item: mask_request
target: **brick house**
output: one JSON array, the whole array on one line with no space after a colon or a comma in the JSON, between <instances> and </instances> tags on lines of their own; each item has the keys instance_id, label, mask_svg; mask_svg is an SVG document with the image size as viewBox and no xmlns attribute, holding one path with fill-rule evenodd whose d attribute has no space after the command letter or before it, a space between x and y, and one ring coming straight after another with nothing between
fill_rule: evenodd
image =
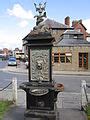
<instances>
[{"instance_id":1,"label":"brick house","mask_svg":"<svg viewBox=\"0 0 90 120\"><path fill-rule=\"evenodd\" d=\"M72 26L75 30L79 30L78 31L83 33L84 39L87 40L88 33L85 31L87 30L85 26L83 25L82 20L74 20L73 19L72 24L71 28ZM70 28L70 17L68 15L65 19L65 24L69 26Z\"/></svg>"},{"instance_id":2,"label":"brick house","mask_svg":"<svg viewBox=\"0 0 90 120\"><path fill-rule=\"evenodd\" d=\"M61 36L63 33L64 32L67 30L71 30L74 28L67 25L60 23L50 19L47 19L43 22L44 26L45 26L51 31L52 35L55 39L54 45L58 43L61 37ZM25 56L27 56L27 46L25 45L26 43L25 39L22 39L23 43L23 47ZM66 20L66 22L67 22L67 21Z\"/></svg>"},{"instance_id":3,"label":"brick house","mask_svg":"<svg viewBox=\"0 0 90 120\"><path fill-rule=\"evenodd\" d=\"M50 19L47 19L44 23L45 26L49 28L52 34L52 35L55 39L55 44L58 43L61 37L61 36L63 33L64 32L67 30L70 30L74 28L72 26L71 28L68 24L68 20L66 20L67 25L65 24L60 23Z\"/></svg>"},{"instance_id":4,"label":"brick house","mask_svg":"<svg viewBox=\"0 0 90 120\"><path fill-rule=\"evenodd\" d=\"M77 20L79 21L76 20L72 22L72 27L74 27L74 29L79 31L83 33L84 38L86 41L88 33L85 31L87 30L85 26L83 25L82 20Z\"/></svg>"},{"instance_id":5,"label":"brick house","mask_svg":"<svg viewBox=\"0 0 90 120\"><path fill-rule=\"evenodd\" d=\"M87 37L87 41L90 41L90 33L88 33Z\"/></svg>"},{"instance_id":6,"label":"brick house","mask_svg":"<svg viewBox=\"0 0 90 120\"><path fill-rule=\"evenodd\" d=\"M52 57L53 69L57 71L60 70L72 70L76 71L89 70L90 72L90 62L89 64L90 58L90 44L86 39L87 34L86 29L80 20L77 25L75 27L74 25L75 25L73 22L73 26L73 27L70 27L70 19L71 18L67 17L65 19L65 24L62 24L50 19L48 19L43 23L44 25L45 26L50 29L51 32L53 37L55 37L54 47L53 48L52 53ZM26 47L24 43L26 43L25 39L23 39L23 43L24 47ZM74 26L75 28L75 30L74 30ZM26 51L25 48L24 50Z\"/></svg>"}]
</instances>

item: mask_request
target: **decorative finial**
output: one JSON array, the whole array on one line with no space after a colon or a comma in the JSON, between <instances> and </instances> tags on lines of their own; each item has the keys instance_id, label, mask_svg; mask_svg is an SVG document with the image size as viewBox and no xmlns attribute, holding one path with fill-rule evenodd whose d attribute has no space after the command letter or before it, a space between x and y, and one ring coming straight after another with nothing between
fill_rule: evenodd
<instances>
[{"instance_id":1,"label":"decorative finial","mask_svg":"<svg viewBox=\"0 0 90 120\"><path fill-rule=\"evenodd\" d=\"M36 7L36 12L40 13L38 14L40 15L35 15L34 18L37 18L36 23L37 27L39 24L40 23L44 20L43 17L46 17L45 6L46 8L46 1L44 4L40 3L39 3L38 7L36 3L34 3L35 9Z\"/></svg>"}]
</instances>

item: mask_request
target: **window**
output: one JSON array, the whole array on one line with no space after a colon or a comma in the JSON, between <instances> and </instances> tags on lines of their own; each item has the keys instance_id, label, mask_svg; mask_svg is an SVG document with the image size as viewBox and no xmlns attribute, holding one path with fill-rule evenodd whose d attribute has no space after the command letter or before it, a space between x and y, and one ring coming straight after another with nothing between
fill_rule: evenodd
<instances>
[{"instance_id":1,"label":"window","mask_svg":"<svg viewBox=\"0 0 90 120\"><path fill-rule=\"evenodd\" d=\"M71 63L72 61L72 54L70 53L61 53L60 56L60 62L63 63Z\"/></svg>"},{"instance_id":2,"label":"window","mask_svg":"<svg viewBox=\"0 0 90 120\"><path fill-rule=\"evenodd\" d=\"M61 63L65 63L65 53L61 53L60 56L60 61Z\"/></svg>"},{"instance_id":3,"label":"window","mask_svg":"<svg viewBox=\"0 0 90 120\"><path fill-rule=\"evenodd\" d=\"M80 67L88 69L88 53L79 53L79 67L82 68Z\"/></svg>"},{"instance_id":4,"label":"window","mask_svg":"<svg viewBox=\"0 0 90 120\"><path fill-rule=\"evenodd\" d=\"M79 37L76 35L74 35L73 38L76 39Z\"/></svg>"},{"instance_id":5,"label":"window","mask_svg":"<svg viewBox=\"0 0 90 120\"><path fill-rule=\"evenodd\" d=\"M59 53L54 53L54 63L58 63L59 61Z\"/></svg>"},{"instance_id":6,"label":"window","mask_svg":"<svg viewBox=\"0 0 90 120\"><path fill-rule=\"evenodd\" d=\"M67 38L68 40L69 36L70 35L65 34L64 36L63 34L63 38Z\"/></svg>"},{"instance_id":7,"label":"window","mask_svg":"<svg viewBox=\"0 0 90 120\"><path fill-rule=\"evenodd\" d=\"M70 53L66 53L66 63L71 63L72 61L72 54Z\"/></svg>"},{"instance_id":8,"label":"window","mask_svg":"<svg viewBox=\"0 0 90 120\"><path fill-rule=\"evenodd\" d=\"M79 53L79 67L82 67L82 55L83 54Z\"/></svg>"},{"instance_id":9,"label":"window","mask_svg":"<svg viewBox=\"0 0 90 120\"><path fill-rule=\"evenodd\" d=\"M52 63L61 63L59 62L64 63L72 63L72 53L52 53Z\"/></svg>"},{"instance_id":10,"label":"window","mask_svg":"<svg viewBox=\"0 0 90 120\"><path fill-rule=\"evenodd\" d=\"M81 32L81 29L79 28L76 30L79 32Z\"/></svg>"}]
</instances>

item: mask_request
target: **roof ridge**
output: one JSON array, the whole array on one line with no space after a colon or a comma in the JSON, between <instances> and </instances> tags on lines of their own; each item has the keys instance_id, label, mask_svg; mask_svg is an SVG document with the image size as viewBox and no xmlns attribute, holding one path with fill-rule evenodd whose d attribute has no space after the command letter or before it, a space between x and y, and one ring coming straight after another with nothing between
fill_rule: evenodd
<instances>
[{"instance_id":1,"label":"roof ridge","mask_svg":"<svg viewBox=\"0 0 90 120\"><path fill-rule=\"evenodd\" d=\"M43 23L43 24L47 24L52 28L71 28L69 26L59 22L54 20L55 19L51 19L47 18Z\"/></svg>"}]
</instances>

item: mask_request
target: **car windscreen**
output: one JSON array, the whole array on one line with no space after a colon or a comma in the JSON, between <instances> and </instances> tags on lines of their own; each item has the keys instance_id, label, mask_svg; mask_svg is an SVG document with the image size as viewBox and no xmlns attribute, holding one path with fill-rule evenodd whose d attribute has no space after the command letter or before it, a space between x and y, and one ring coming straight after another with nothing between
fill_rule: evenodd
<instances>
[{"instance_id":1,"label":"car windscreen","mask_svg":"<svg viewBox=\"0 0 90 120\"><path fill-rule=\"evenodd\" d=\"M9 59L9 61L16 61L16 59Z\"/></svg>"}]
</instances>

